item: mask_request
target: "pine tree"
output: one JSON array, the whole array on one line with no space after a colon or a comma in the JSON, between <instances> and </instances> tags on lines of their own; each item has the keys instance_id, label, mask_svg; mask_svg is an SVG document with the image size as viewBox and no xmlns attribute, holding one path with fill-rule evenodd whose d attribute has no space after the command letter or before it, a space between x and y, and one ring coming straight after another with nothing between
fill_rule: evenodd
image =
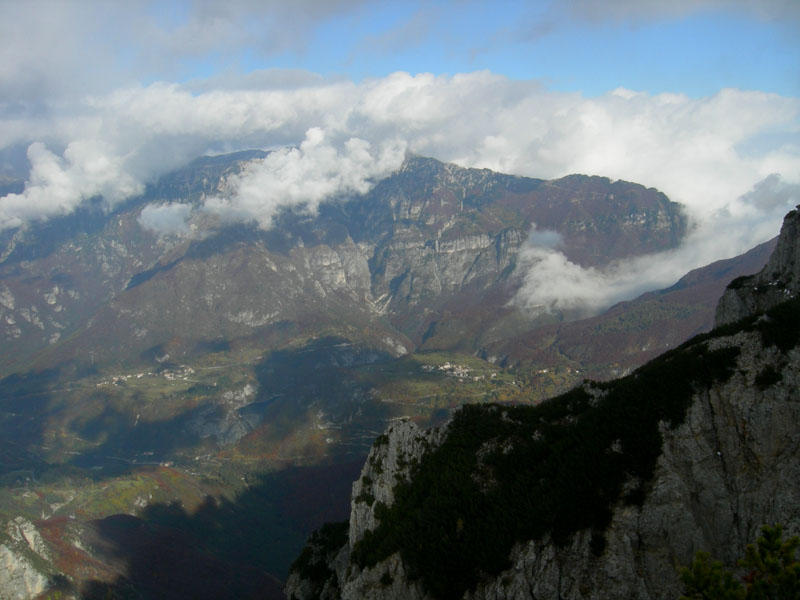
<instances>
[{"instance_id":1,"label":"pine tree","mask_svg":"<svg viewBox=\"0 0 800 600\"><path fill-rule=\"evenodd\" d=\"M737 562L747 573L738 581L731 572L724 569L721 562L712 560L710 554L702 551L698 552L690 567L681 569L681 580L684 585L685 593L680 600L800 600L800 562L794 557L800 542L800 538L795 537L782 541L783 528L780 524L773 527L763 525L762 532L755 544L747 545L745 557Z\"/></svg>"}]
</instances>

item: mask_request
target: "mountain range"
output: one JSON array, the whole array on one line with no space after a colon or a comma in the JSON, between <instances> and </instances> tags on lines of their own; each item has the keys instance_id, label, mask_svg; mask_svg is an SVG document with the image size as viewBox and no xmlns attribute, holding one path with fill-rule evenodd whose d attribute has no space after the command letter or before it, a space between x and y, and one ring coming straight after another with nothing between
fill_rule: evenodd
<instances>
[{"instance_id":1,"label":"mountain range","mask_svg":"<svg viewBox=\"0 0 800 600\"><path fill-rule=\"evenodd\" d=\"M209 344L259 338L258 346L278 346L302 335L313 335L334 323L354 341L363 341L395 354L423 348L460 348L471 351L517 330L521 316L507 305L518 285L517 254L533 224L561 235L565 257L583 267L602 267L615 260L674 248L686 232L686 220L679 207L654 189L597 177L573 176L549 182L448 165L430 159L410 158L399 172L376 183L369 193L324 204L316 214L284 211L268 232L251 226L224 226L198 210L185 235L159 236L139 224L144 204L195 203L225 188L227 179L258 157L251 153L201 160L157 183L143 196L109 215L91 209L6 236L2 253L3 336L10 350L3 355L3 372L12 372L36 355L35 367L150 358L158 351L189 357ZM492 317L477 330L469 311ZM90 355L94 347L103 347L103 357Z\"/></svg>"},{"instance_id":2,"label":"mountain range","mask_svg":"<svg viewBox=\"0 0 800 600\"><path fill-rule=\"evenodd\" d=\"M76 213L0 233L0 519L0 551L12 567L0 585L10 597L30 597L49 588L83 597L220 597L206 584L190 585L198 561L241 597L279 595L291 561L313 527L348 514L347 492L375 438L396 418L411 417L423 428L444 423L460 404L490 401L531 404L574 387L587 377L604 380L627 373L713 325L715 303L730 281L760 270L776 246L775 239L744 254L691 272L669 288L648 293L589 317L579 310L535 309L518 300L525 273L521 256L539 231L574 265L595 269L677 247L687 234L688 222L680 206L653 188L581 174L547 181L461 167L411 155L398 172L373 183L369 192L333 198L315 210L285 209L277 214L270 229L226 221L201 209L206 198L226 192L233 179L267 154L253 151L199 159L150 185L144 194L108 211L100 197ZM146 219L147 209L186 205L188 220L176 229Z\"/></svg>"}]
</instances>

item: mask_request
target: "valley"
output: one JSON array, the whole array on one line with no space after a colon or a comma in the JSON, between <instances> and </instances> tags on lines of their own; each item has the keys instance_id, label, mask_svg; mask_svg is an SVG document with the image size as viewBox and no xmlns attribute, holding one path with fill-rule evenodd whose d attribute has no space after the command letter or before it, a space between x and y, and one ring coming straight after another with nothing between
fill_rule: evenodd
<instances>
[{"instance_id":1,"label":"valley","mask_svg":"<svg viewBox=\"0 0 800 600\"><path fill-rule=\"evenodd\" d=\"M271 540L256 558L241 559L260 573L284 574L310 531L324 521L346 515L349 486L370 446L391 420L411 416L425 427L447 420L452 409L466 402L505 401L524 398L531 384L519 381L517 375L473 356L430 353L394 359L367 354L360 363L357 349L339 339L325 339L265 357L252 353L215 353L189 365L163 362L153 371L111 369L74 380L66 389L58 376L3 380L3 452L0 473L0 514L23 519L49 535L51 553L45 565L55 566L74 581L90 580L118 586L129 578L128 564L112 568L99 555L94 529L115 515L134 515L158 529L160 507L180 506L181 530L205 528L210 506L225 508L224 518L251 532L236 539L243 548ZM211 552L211 562L230 556L231 548L220 541L220 548ZM207 542L187 541L180 554ZM239 564L236 577L251 576ZM175 557L164 555L165 565Z\"/></svg>"}]
</instances>

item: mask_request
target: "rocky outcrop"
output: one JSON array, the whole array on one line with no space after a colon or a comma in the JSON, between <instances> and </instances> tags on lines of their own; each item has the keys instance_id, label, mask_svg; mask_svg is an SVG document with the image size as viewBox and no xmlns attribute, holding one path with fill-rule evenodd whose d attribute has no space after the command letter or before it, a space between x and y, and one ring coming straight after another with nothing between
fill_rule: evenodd
<instances>
[{"instance_id":1,"label":"rocky outcrop","mask_svg":"<svg viewBox=\"0 0 800 600\"><path fill-rule=\"evenodd\" d=\"M1 538L7 538L0 545L0 597L10 600L26 600L37 596L47 589L50 581L43 567L50 559L50 553L36 527L29 521L20 516L6 522Z\"/></svg>"},{"instance_id":2,"label":"rocky outcrop","mask_svg":"<svg viewBox=\"0 0 800 600\"><path fill-rule=\"evenodd\" d=\"M800 291L800 210L796 209L786 215L777 245L767 265L758 274L737 278L731 283L719 302L715 319L715 326L731 323L754 313L766 310L780 303L797 296Z\"/></svg>"},{"instance_id":3,"label":"rocky outcrop","mask_svg":"<svg viewBox=\"0 0 800 600\"><path fill-rule=\"evenodd\" d=\"M775 348L764 348L758 333L743 333L715 340L709 347L739 346L738 372L726 383L696 393L683 425L674 430L663 427L663 446L647 498L641 507L617 505L612 521L605 533L606 548L598 558L591 549L592 531L584 530L575 535L567 546L560 548L547 537L516 546L512 553L512 568L480 585L469 599L526 598L604 599L608 598L675 599L681 594L676 567L689 564L697 550L708 550L731 569L743 554L745 546L756 538L762 524L785 523L791 535L800 534L800 393L800 349L783 355ZM781 364L780 382L762 389L753 380L776 363Z\"/></svg>"},{"instance_id":4,"label":"rocky outcrop","mask_svg":"<svg viewBox=\"0 0 800 600\"><path fill-rule=\"evenodd\" d=\"M427 566L418 564L419 553L403 545L411 542L387 529L410 527L417 504L407 502L403 514L389 510L397 500L398 482L410 481L415 494L424 495L426 490L413 487L422 470L416 468L446 445L456 425L423 434L411 423L395 423L376 443L353 490L351 520L338 548L307 548L304 563L294 565L286 589L289 599L325 598L414 599L468 598L472 600L557 598L591 600L608 598L671 599L681 594L677 567L688 564L698 550L707 550L731 569L764 524L782 523L790 536L800 531L800 299L776 304L764 314L743 314L747 310L763 308L766 295L745 286L734 288L740 303L736 317L739 326L721 328L697 338L655 362L667 369L654 377L649 365L620 381L593 387L555 400L530 423L550 419L555 432L590 418L591 411L605 402L628 402L621 418L643 406L674 402L671 394L656 393L652 386L668 387L684 376L689 392L688 402L676 413L673 405L657 422L658 435L648 438L642 421L642 434L655 452L653 471L636 471L619 459L627 480L617 492L603 488L610 516L579 527L545 525L543 534L512 544L502 569L463 572L463 578L476 582L463 593L434 592ZM784 291L797 283L797 212L788 214L775 254L756 280L785 282ZM483 495L491 492L500 463L485 456L511 454L525 439L509 435L484 442L476 452L474 476ZM719 362L728 361L714 376L686 374L687 366L705 364L698 373ZM629 441L615 440L602 452L623 455ZM460 535L465 525L459 518L453 529L442 529L443 536ZM525 434L529 440L543 436L538 424ZM579 404L584 396L584 408L569 413L565 407ZM565 484L554 475L569 465L555 468L552 486ZM464 503L480 501L474 490ZM437 469L449 469L446 463L437 462ZM308 595L324 588L327 595ZM545 460L546 453L538 452L536 460Z\"/></svg>"},{"instance_id":5,"label":"rocky outcrop","mask_svg":"<svg viewBox=\"0 0 800 600\"><path fill-rule=\"evenodd\" d=\"M361 539L366 531L374 529L379 521L375 514L375 507L380 504L391 506L394 501L394 488L398 482L409 479L412 467L424 454L426 450L437 445L446 433L446 428L438 428L427 431L420 430L414 423L408 420L400 420L391 424L386 431L373 446L369 454L360 479L353 483L352 497L356 500L351 504L350 524L348 535L349 544L353 546Z\"/></svg>"},{"instance_id":6,"label":"rocky outcrop","mask_svg":"<svg viewBox=\"0 0 800 600\"><path fill-rule=\"evenodd\" d=\"M288 598L297 600L350 598L354 600L391 597L411 600L425 598L424 591L405 576L403 562L395 555L374 569L366 570L355 576L350 561L350 550L367 532L375 529L379 522L376 512L394 503L394 490L396 485L410 477L412 469L429 449L437 447L446 435L447 426L424 431L409 420L400 420L392 423L377 440L370 451L360 477L353 485L350 517L346 537L335 546L336 539L324 529L314 534L304 552L304 560L296 563L287 583L286 592ZM309 573L325 573L325 578L308 577Z\"/></svg>"}]
</instances>

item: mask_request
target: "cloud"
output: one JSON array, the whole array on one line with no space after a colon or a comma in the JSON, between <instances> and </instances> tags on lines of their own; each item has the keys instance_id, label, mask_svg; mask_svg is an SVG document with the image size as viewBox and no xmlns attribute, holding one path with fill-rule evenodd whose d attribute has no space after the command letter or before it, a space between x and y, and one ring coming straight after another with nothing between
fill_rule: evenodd
<instances>
[{"instance_id":1,"label":"cloud","mask_svg":"<svg viewBox=\"0 0 800 600\"><path fill-rule=\"evenodd\" d=\"M58 156L39 143L31 143L27 153L31 166L29 179L22 193L8 195L0 199L0 230L21 225L25 222L69 214L85 201L101 197L108 207L126 198L139 193L143 190L142 184L125 171L121 160L110 151L106 144L97 140L76 140L67 146L62 156Z\"/></svg>"},{"instance_id":2,"label":"cloud","mask_svg":"<svg viewBox=\"0 0 800 600\"><path fill-rule=\"evenodd\" d=\"M0 96L3 100L14 99L14 107L0 105L0 113L11 108L16 111L38 112L50 101L92 90L97 91L101 80L92 75L93 71L111 75L110 52L96 52L97 41L106 38L102 30L103 23L113 29L118 22L118 17L103 3L45 1L36 0L29 2L0 2L0 54L4 57L0 64ZM119 79L115 77L110 80L119 84ZM55 40L59 46L54 49Z\"/></svg>"},{"instance_id":3,"label":"cloud","mask_svg":"<svg viewBox=\"0 0 800 600\"><path fill-rule=\"evenodd\" d=\"M535 311L552 312L556 311L563 312L578 310L592 312L612 304L615 298L630 287L631 282L612 269L604 272L592 267L585 268L568 260L563 253L551 248L536 246L526 246L521 249L518 261L518 270L523 273L523 284L512 302Z\"/></svg>"},{"instance_id":4,"label":"cloud","mask_svg":"<svg viewBox=\"0 0 800 600\"><path fill-rule=\"evenodd\" d=\"M443 7L431 5L419 8L401 23L394 27L377 35L368 36L359 44L353 53L372 53L389 54L402 52L411 46L421 45L432 35L434 27L442 18L444 14Z\"/></svg>"},{"instance_id":5,"label":"cloud","mask_svg":"<svg viewBox=\"0 0 800 600\"><path fill-rule=\"evenodd\" d=\"M185 235L190 233L189 221L192 205L181 203L173 203L164 205L149 204L142 209L138 221L142 227L155 233L160 236L174 234L181 235Z\"/></svg>"},{"instance_id":6,"label":"cloud","mask_svg":"<svg viewBox=\"0 0 800 600\"><path fill-rule=\"evenodd\" d=\"M631 299L644 292L669 286L690 270L723 258L734 256L776 235L777 227L784 215L800 202L800 185L786 183L778 175L772 174L755 185L752 189L716 212L713 217L696 223L695 228L681 245L674 250L618 261L602 269L581 266L571 262L552 244L544 243L540 232L534 231L520 251L517 273L521 276L522 284L512 303L534 312L576 312L584 314L597 313L620 301Z\"/></svg>"},{"instance_id":7,"label":"cloud","mask_svg":"<svg viewBox=\"0 0 800 600\"><path fill-rule=\"evenodd\" d=\"M282 149L271 152L263 160L251 162L243 174L229 178L228 183L233 191L229 196L208 198L204 204L204 209L227 220L244 221L255 221L263 228L269 228L276 213L282 207L295 207L314 212L322 201L343 194L362 194L367 192L376 179L384 177L401 166L405 153L405 144L390 141L374 149L367 140L351 137L337 146L332 143L322 128L310 128L299 148Z\"/></svg>"},{"instance_id":8,"label":"cloud","mask_svg":"<svg viewBox=\"0 0 800 600\"><path fill-rule=\"evenodd\" d=\"M776 209L783 211L786 207L797 203L800 198L800 185L796 184L790 184L782 180L780 175L773 173L756 184L751 191L748 192L741 197L741 202L754 208L763 211L768 211Z\"/></svg>"},{"instance_id":9,"label":"cloud","mask_svg":"<svg viewBox=\"0 0 800 600\"><path fill-rule=\"evenodd\" d=\"M268 58L284 52L300 55L304 52L318 27L332 19L353 15L366 4L363 0L298 0L291 2L272 0L230 0L223 3L212 0L188 0L184 2L104 2L49 0L29 0L25 2L0 2L0 113L7 109L6 100L13 98L16 110L42 112L62 103L65 98L76 99L139 81L174 79L184 80L198 73L208 73L206 65L227 70L248 57Z\"/></svg>"},{"instance_id":10,"label":"cloud","mask_svg":"<svg viewBox=\"0 0 800 600\"><path fill-rule=\"evenodd\" d=\"M146 86L126 86L51 109L46 119L25 113L6 119L0 111L0 149L27 145L31 168L23 193L0 198L0 230L66 213L101 195L109 208L144 189L145 184L200 155L257 147L273 151L263 160L254 162L221 193L207 200L203 208L229 221L253 221L266 228L281 206L313 210L328 197L365 191L373 181L398 168L406 150L462 165L542 178L555 178L571 173L595 174L654 186L685 206L695 232L685 252L667 256L671 269L641 268L643 275L660 274L651 285L666 285L694 266L740 253L776 234L800 181L800 100L761 92L726 89L708 97L694 99L680 94L651 94L619 88L597 98L547 90L535 81L517 81L485 71L447 76L400 73L359 82L311 77L278 71L226 82L231 88L206 90L196 80L184 85L159 82ZM556 306L568 293L540 298L535 273L549 266L577 280L586 274L593 289L604 291L580 303L596 307L637 292L642 275L627 282L625 273L641 263L622 265L615 271L581 273L559 259L555 237L548 244L539 239L521 263L531 268L524 303ZM180 228L179 213L150 214Z\"/></svg>"},{"instance_id":11,"label":"cloud","mask_svg":"<svg viewBox=\"0 0 800 600\"><path fill-rule=\"evenodd\" d=\"M526 246L531 249L556 249L564 244L561 234L553 230L544 229L540 229L534 224L528 236Z\"/></svg>"},{"instance_id":12,"label":"cloud","mask_svg":"<svg viewBox=\"0 0 800 600\"><path fill-rule=\"evenodd\" d=\"M226 66L246 55L264 58L287 52L302 55L318 26L334 18L342 18L352 14L367 3L363 0L303 0L292 2L276 0L234 0L223 3L212 0L196 0L185 3L182 10L157 2L151 12L136 12L137 22L136 33L148 41L139 47L141 67L168 77L179 76L194 61L202 59L218 66Z\"/></svg>"},{"instance_id":13,"label":"cloud","mask_svg":"<svg viewBox=\"0 0 800 600\"><path fill-rule=\"evenodd\" d=\"M145 184L207 152L221 152L246 148L294 145L300 140L310 124L337 121L337 114L345 112L351 83L334 83L323 87L280 90L193 93L174 84L157 83L150 86L122 88L107 95L86 98L80 107L81 118L76 118L74 108L61 117L50 119L46 134L51 144L33 141L27 152L31 167L24 193L0 198L0 230L67 213L95 197L102 196L108 208L143 190ZM25 143L27 134L43 134L41 121L34 119L21 121L12 134L0 127L0 143L7 147ZM63 147L60 155L54 150Z\"/></svg>"},{"instance_id":14,"label":"cloud","mask_svg":"<svg viewBox=\"0 0 800 600\"><path fill-rule=\"evenodd\" d=\"M800 21L800 7L795 0L762 0L755 2L748 0L672 0L668 3L661 0L606 0L601 3L591 0L568 0L561 6L566 6L573 15L593 21L624 21L635 22L654 21L666 18L680 18L702 12L730 12L766 20Z\"/></svg>"}]
</instances>

